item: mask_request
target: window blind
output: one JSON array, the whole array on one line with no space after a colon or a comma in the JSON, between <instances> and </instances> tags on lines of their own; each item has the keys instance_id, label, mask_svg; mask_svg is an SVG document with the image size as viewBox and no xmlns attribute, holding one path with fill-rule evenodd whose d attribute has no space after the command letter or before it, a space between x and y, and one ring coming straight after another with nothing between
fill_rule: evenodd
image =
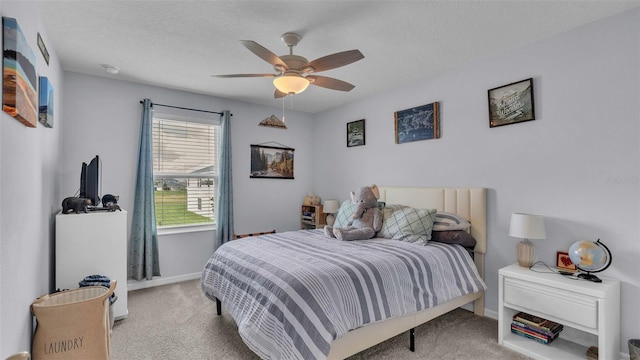
<instances>
[{"instance_id":1,"label":"window blind","mask_svg":"<svg viewBox=\"0 0 640 360\"><path fill-rule=\"evenodd\" d=\"M217 187L219 126L210 124L170 119L154 118L153 123L153 146L156 219L158 227L188 226L192 225L213 224L215 217L215 196Z\"/></svg>"}]
</instances>

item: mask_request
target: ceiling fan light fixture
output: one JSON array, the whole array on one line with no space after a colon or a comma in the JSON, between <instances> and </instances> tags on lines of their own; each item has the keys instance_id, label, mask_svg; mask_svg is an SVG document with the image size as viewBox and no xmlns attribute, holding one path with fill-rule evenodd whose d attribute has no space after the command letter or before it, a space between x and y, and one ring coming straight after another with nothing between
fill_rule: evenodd
<instances>
[{"instance_id":1,"label":"ceiling fan light fixture","mask_svg":"<svg viewBox=\"0 0 640 360\"><path fill-rule=\"evenodd\" d=\"M273 82L274 86L281 92L285 94L297 94L302 92L307 89L310 83L307 79L297 74L285 74L281 76L274 79Z\"/></svg>"}]
</instances>

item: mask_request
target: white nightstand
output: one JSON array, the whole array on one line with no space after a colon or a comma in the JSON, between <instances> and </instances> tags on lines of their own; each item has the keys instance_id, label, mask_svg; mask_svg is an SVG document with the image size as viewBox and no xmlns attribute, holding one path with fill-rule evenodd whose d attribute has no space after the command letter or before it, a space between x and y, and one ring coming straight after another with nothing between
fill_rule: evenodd
<instances>
[{"instance_id":1,"label":"white nightstand","mask_svg":"<svg viewBox=\"0 0 640 360\"><path fill-rule=\"evenodd\" d=\"M600 276L602 283L595 283L582 280L573 280L554 273L541 273L513 264L499 270L498 340L499 344L536 359L584 359L589 346L597 346L599 351L599 360L618 359L620 355L620 283L616 280ZM564 328L558 339L547 345L513 334L510 327L513 317L519 310L563 324ZM549 271L545 266L537 266L533 268L540 271Z\"/></svg>"}]
</instances>

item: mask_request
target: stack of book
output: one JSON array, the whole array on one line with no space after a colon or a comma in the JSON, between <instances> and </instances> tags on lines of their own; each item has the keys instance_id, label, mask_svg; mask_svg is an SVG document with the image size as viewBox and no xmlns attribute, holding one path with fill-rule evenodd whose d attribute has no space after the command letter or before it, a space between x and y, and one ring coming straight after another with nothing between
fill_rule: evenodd
<instances>
[{"instance_id":1,"label":"stack of book","mask_svg":"<svg viewBox=\"0 0 640 360\"><path fill-rule=\"evenodd\" d=\"M302 221L310 222L314 222L315 220L315 214L311 212L303 212L301 218Z\"/></svg>"},{"instance_id":2,"label":"stack of book","mask_svg":"<svg viewBox=\"0 0 640 360\"><path fill-rule=\"evenodd\" d=\"M511 325L511 332L518 335L537 341L543 344L548 344L555 340L563 329L563 325L546 319L528 314L523 312L520 312L513 316L513 321Z\"/></svg>"}]
</instances>

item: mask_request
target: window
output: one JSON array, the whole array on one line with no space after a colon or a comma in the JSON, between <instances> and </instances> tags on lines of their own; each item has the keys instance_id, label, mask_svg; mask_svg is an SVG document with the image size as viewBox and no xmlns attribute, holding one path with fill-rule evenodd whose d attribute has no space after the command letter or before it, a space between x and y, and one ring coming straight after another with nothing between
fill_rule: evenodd
<instances>
[{"instance_id":1,"label":"window","mask_svg":"<svg viewBox=\"0 0 640 360\"><path fill-rule=\"evenodd\" d=\"M199 225L211 225L215 223L215 197L217 186L217 154L219 134L219 126L205 123L160 118L156 115L153 120L153 144L155 200L156 221L159 228Z\"/></svg>"}]
</instances>

